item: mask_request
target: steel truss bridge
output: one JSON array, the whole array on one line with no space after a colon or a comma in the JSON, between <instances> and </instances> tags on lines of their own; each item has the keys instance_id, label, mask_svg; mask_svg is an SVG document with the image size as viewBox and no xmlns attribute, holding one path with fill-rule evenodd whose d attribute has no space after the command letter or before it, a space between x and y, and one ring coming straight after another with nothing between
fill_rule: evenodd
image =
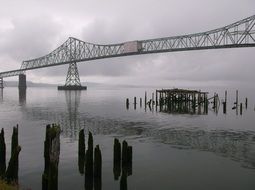
<instances>
[{"instance_id":1,"label":"steel truss bridge","mask_svg":"<svg viewBox=\"0 0 255 190\"><path fill-rule=\"evenodd\" d=\"M59 47L47 55L34 59L23 61L21 65L20 69L8 71L0 73L0 87L3 82L3 78L15 76L26 73L24 71L48 67L69 64L68 74L66 84L75 81L72 85L76 85L80 83L78 71L76 64L77 62L81 62L99 59L126 56L147 54L179 51L202 50L211 49L232 48L255 47L255 15L252 16L221 28L205 32L179 36L161 38L137 41L126 42L122 43L106 45L102 45L90 43L71 37Z\"/></svg>"}]
</instances>

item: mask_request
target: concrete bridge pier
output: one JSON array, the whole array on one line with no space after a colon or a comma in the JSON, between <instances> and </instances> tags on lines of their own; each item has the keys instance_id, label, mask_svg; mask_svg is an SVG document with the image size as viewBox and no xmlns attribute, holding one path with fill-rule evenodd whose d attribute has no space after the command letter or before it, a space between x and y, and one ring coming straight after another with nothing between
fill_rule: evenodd
<instances>
[{"instance_id":1,"label":"concrete bridge pier","mask_svg":"<svg viewBox=\"0 0 255 190\"><path fill-rule=\"evenodd\" d=\"M3 89L4 88L3 79L4 78L0 77L0 89Z\"/></svg>"},{"instance_id":2,"label":"concrete bridge pier","mask_svg":"<svg viewBox=\"0 0 255 190\"><path fill-rule=\"evenodd\" d=\"M19 86L18 84L19 89L26 89L27 85L26 87L26 75L24 74L19 74Z\"/></svg>"}]
</instances>

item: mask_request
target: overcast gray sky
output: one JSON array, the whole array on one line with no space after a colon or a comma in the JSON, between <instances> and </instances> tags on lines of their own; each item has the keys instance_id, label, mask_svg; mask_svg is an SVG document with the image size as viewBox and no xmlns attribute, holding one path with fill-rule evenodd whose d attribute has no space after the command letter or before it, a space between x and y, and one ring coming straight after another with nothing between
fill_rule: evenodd
<instances>
[{"instance_id":1,"label":"overcast gray sky","mask_svg":"<svg viewBox=\"0 0 255 190\"><path fill-rule=\"evenodd\" d=\"M249 0L90 0L7 0L0 0L0 71L4 71L19 68L22 61L47 54L60 45L71 35L84 41L104 44L171 36L205 31L218 28L255 14L255 0ZM211 84L222 85L232 83L249 83L255 79L255 48L244 48L242 49L232 49L199 51L181 52L125 57L78 63L79 70L82 81L129 84L153 85L159 84L172 86L178 84ZM67 65L42 69L27 72L27 79L35 82L64 83L67 70Z\"/></svg>"}]
</instances>

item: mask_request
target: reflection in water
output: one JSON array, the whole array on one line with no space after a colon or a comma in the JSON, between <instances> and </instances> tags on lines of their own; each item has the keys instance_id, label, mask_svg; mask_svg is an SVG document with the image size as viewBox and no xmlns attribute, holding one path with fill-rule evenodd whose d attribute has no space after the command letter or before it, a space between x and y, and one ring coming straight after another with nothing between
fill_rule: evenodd
<instances>
[{"instance_id":1,"label":"reflection in water","mask_svg":"<svg viewBox=\"0 0 255 190\"><path fill-rule=\"evenodd\" d=\"M25 105L26 103L26 88L19 88L19 101L20 105Z\"/></svg>"},{"instance_id":2,"label":"reflection in water","mask_svg":"<svg viewBox=\"0 0 255 190\"><path fill-rule=\"evenodd\" d=\"M205 151L212 152L218 155L230 158L230 159L241 163L243 167L255 169L255 132L249 131L214 130L208 130L178 127L171 127L163 129L154 128L158 123L149 122L136 122L118 119L118 120L100 117L96 116L92 117L86 116L85 120L77 118L76 124L79 126L84 125L92 131L96 136L97 134L104 135L117 134L125 136L133 136L141 138L147 137L159 140L160 142L172 145L177 148L188 148ZM77 139L79 129L75 129L73 126L66 125L64 121L65 115L62 113L63 119L58 119L62 121L61 126L63 131L62 135L66 138L71 138L71 140ZM52 113L50 114L43 112L40 108L30 110L26 110L29 118L31 113L33 117L48 120L52 120L57 117Z\"/></svg>"},{"instance_id":3,"label":"reflection in water","mask_svg":"<svg viewBox=\"0 0 255 190\"><path fill-rule=\"evenodd\" d=\"M204 151L208 151L224 157L228 157L232 160L237 161L241 163L243 167L247 168L251 168L255 169L255 132L230 131L218 130L213 131L195 130L191 130L176 128L170 128L168 129L147 131L147 136L152 136L157 139L164 143L173 145L177 148L189 148Z\"/></svg>"},{"instance_id":4,"label":"reflection in water","mask_svg":"<svg viewBox=\"0 0 255 190\"><path fill-rule=\"evenodd\" d=\"M80 101L81 91L65 91L65 95L67 107L68 113L68 119L65 123L65 125L60 125L62 126L62 130L65 135L68 136L72 139L76 139L80 128L80 123L78 120L79 113L78 108L79 110Z\"/></svg>"}]
</instances>

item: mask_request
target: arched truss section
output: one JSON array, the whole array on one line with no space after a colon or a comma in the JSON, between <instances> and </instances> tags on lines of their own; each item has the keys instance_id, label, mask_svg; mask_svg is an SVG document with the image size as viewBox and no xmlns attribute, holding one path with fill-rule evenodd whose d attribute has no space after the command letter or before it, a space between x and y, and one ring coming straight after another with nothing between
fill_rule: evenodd
<instances>
[{"instance_id":1,"label":"arched truss section","mask_svg":"<svg viewBox=\"0 0 255 190\"><path fill-rule=\"evenodd\" d=\"M251 47L255 47L255 15L242 20L221 28L205 32L187 35L178 36L136 41L127 42L123 43L106 45L101 45L85 42L75 38L71 37L59 47L47 55L34 59L23 61L20 69L6 72L0 73L0 78L18 75L24 71L34 69L78 62L114 57L144 54L168 52L181 51L212 49L228 48Z\"/></svg>"}]
</instances>

